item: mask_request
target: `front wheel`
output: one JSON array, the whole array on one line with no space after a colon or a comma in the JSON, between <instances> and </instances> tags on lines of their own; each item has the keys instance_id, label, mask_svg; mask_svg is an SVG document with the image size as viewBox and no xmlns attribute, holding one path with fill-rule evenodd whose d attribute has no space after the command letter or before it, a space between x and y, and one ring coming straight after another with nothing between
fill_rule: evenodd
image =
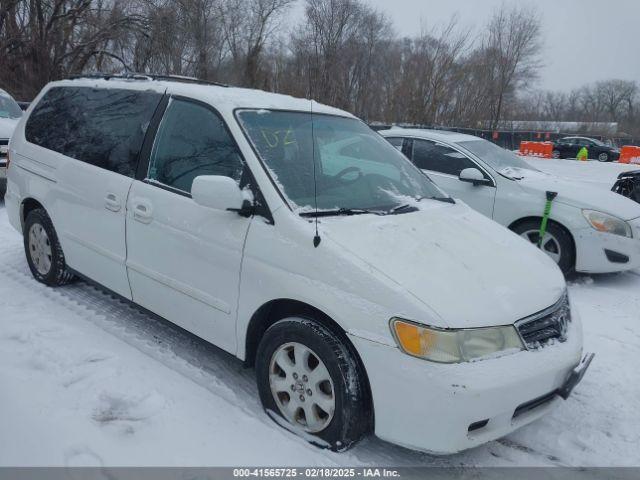
<instances>
[{"instance_id":1,"label":"front wheel","mask_svg":"<svg viewBox=\"0 0 640 480\"><path fill-rule=\"evenodd\" d=\"M575 265L575 248L570 234L563 228L553 221L548 221L547 228L543 240L540 245L541 250L554 260L558 265L564 274L570 273L573 269ZM512 228L513 231L537 246L540 236L540 228L541 220L528 220L518 224Z\"/></svg>"},{"instance_id":2,"label":"front wheel","mask_svg":"<svg viewBox=\"0 0 640 480\"><path fill-rule=\"evenodd\" d=\"M603 152L599 154L598 159L601 162L607 162L609 161L609 157L608 154Z\"/></svg>"},{"instance_id":3,"label":"front wheel","mask_svg":"<svg viewBox=\"0 0 640 480\"><path fill-rule=\"evenodd\" d=\"M259 345L256 360L257 385L264 409L278 424L306 438L315 445L337 451L347 450L364 436L369 429L371 413L366 400L366 390L361 369L352 352L336 335L316 320L304 318L290 317L277 322L267 329Z\"/></svg>"}]
</instances>

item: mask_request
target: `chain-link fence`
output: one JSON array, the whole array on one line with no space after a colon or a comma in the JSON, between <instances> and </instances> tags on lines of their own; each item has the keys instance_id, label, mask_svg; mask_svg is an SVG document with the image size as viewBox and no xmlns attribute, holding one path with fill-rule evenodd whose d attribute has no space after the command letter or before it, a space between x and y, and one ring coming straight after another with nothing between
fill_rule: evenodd
<instances>
[{"instance_id":1,"label":"chain-link fence","mask_svg":"<svg viewBox=\"0 0 640 480\"><path fill-rule=\"evenodd\" d=\"M640 138L612 136L610 135L595 135L591 133L561 132L522 131L518 130L494 130L439 126L417 125L405 125L399 124L398 126L408 128L418 128L453 131L476 136L491 141L504 148L512 150L519 150L520 142L525 141L549 141L554 142L564 137L571 136L579 136L597 139L609 144L620 147L624 145L635 145L640 146ZM391 128L391 125L372 124L371 127L375 130L379 130Z\"/></svg>"}]
</instances>

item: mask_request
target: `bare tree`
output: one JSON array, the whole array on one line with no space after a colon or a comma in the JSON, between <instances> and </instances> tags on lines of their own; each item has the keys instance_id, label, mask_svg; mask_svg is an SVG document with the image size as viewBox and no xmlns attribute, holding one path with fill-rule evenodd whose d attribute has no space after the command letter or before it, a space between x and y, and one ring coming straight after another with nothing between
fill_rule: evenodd
<instances>
[{"instance_id":1,"label":"bare tree","mask_svg":"<svg viewBox=\"0 0 640 480\"><path fill-rule=\"evenodd\" d=\"M258 87L265 83L265 79L260 77L260 70L266 44L272 38L279 27L283 15L295 0L225 0L221 8L226 43L236 68L237 82L247 87Z\"/></svg>"},{"instance_id":2,"label":"bare tree","mask_svg":"<svg viewBox=\"0 0 640 480\"><path fill-rule=\"evenodd\" d=\"M541 36L539 15L533 9L516 6L510 7L503 6L495 12L489 22L482 48L489 77L489 93L491 101L490 122L491 128L496 128L502 116L506 97L515 91L526 86L537 77L537 73L540 66Z\"/></svg>"},{"instance_id":3,"label":"bare tree","mask_svg":"<svg viewBox=\"0 0 640 480\"><path fill-rule=\"evenodd\" d=\"M48 81L90 69L96 69L115 62L121 69L126 67L126 61L112 50L112 41L128 30L136 27L142 20L133 12L128 12L128 5L117 0L110 1L94 0L10 0L0 6L0 82L18 96L30 98Z\"/></svg>"}]
</instances>

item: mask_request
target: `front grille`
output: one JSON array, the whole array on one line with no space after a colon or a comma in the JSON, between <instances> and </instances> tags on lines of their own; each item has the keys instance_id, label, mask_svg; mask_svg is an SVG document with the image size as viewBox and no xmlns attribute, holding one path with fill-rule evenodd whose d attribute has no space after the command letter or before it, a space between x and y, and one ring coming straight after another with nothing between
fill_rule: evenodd
<instances>
[{"instance_id":1,"label":"front grille","mask_svg":"<svg viewBox=\"0 0 640 480\"><path fill-rule=\"evenodd\" d=\"M562 342L566 341L566 336L569 323L571 320L571 313L568 298L566 292L561 299L556 304L551 307L531 316L516 322L516 327L523 341L529 350L539 348L555 340Z\"/></svg>"},{"instance_id":2,"label":"front grille","mask_svg":"<svg viewBox=\"0 0 640 480\"><path fill-rule=\"evenodd\" d=\"M7 156L9 139L0 139L0 159L2 159L2 163L4 163L4 160Z\"/></svg>"}]
</instances>

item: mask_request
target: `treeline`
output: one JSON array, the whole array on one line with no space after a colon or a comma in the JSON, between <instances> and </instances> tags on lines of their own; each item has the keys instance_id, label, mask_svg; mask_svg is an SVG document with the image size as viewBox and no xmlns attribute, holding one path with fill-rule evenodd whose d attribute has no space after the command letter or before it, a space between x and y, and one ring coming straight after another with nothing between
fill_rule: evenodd
<instances>
[{"instance_id":1,"label":"treeline","mask_svg":"<svg viewBox=\"0 0 640 480\"><path fill-rule=\"evenodd\" d=\"M504 7L494 11L488 22L475 30L461 29L455 18L411 38L398 36L388 17L359 0L0 0L0 85L21 99L30 100L48 81L86 72L151 72L195 76L203 79L309 97L348 110L369 121L466 126L494 128L503 119L569 119L575 121L620 121L632 133L640 130L637 84L628 82L606 82L565 94L531 92L541 65L542 42L539 14L526 6ZM296 2L303 2L304 14L291 25L292 10Z\"/></svg>"},{"instance_id":2,"label":"treeline","mask_svg":"<svg viewBox=\"0 0 640 480\"><path fill-rule=\"evenodd\" d=\"M584 86L569 92L555 92L535 91L519 98L515 103L515 112L520 120L574 121L585 122L617 122L621 131L640 137L640 90L637 82L622 80L607 80Z\"/></svg>"}]
</instances>

